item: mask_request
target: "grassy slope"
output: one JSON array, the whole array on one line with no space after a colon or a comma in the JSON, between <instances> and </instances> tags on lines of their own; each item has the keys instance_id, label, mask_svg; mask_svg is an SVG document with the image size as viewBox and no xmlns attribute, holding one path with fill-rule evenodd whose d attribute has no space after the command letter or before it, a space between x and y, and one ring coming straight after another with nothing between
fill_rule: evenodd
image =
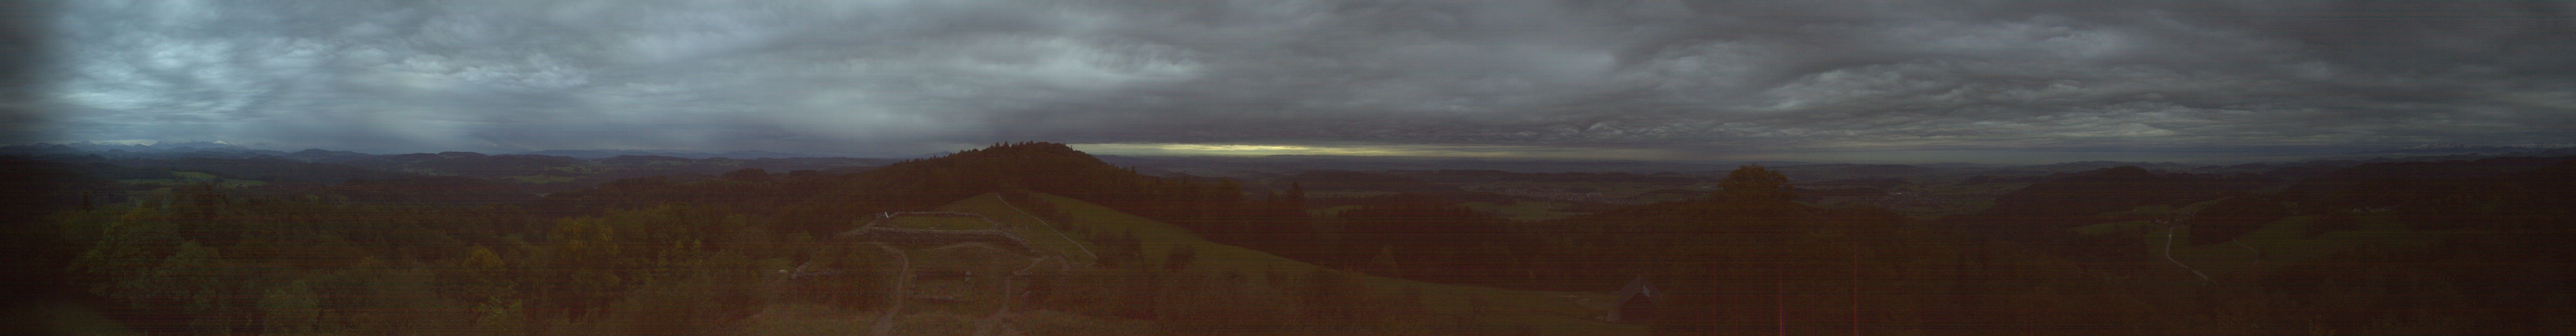
<instances>
[{"instance_id":1,"label":"grassy slope","mask_svg":"<svg viewBox=\"0 0 2576 336\"><path fill-rule=\"evenodd\" d=\"M2362 214L2357 217L2360 229L2325 232L2310 237L2304 233L2321 216L2311 215L2289 217L2268 224L2231 242L2194 246L2184 242L2190 234L2190 228L2173 229L2172 257L2215 278L2241 278L2255 276L2251 274L2324 258L2336 253L2367 245L2433 244L2451 232L2435 230L2412 230L2383 214ZM2145 234L2136 237L2146 242L2151 257L2162 263L2167 240L2167 227L2144 220L2090 225L2070 229L2083 234L2133 234L2143 227ZM2220 201L2212 200L2186 206L2170 212L2194 212ZM2192 277L2177 266L2173 275L2180 277Z\"/></svg>"},{"instance_id":2,"label":"grassy slope","mask_svg":"<svg viewBox=\"0 0 2576 336\"><path fill-rule=\"evenodd\" d=\"M2259 230L2238 238L2235 242L2245 246L2227 243L2191 246L2176 241L2173 253L2174 258L2219 277L2225 272L2244 277L2244 272L2276 269L2298 263L2325 258L2336 252L2367 245L2420 245L2437 243L2454 232L2439 230L2410 230L2385 215L2367 214L2359 216L2360 230L2325 232L2312 237L2302 235L2307 227L2313 224L2317 216L2301 216L2288 218L2271 223ZM2150 238L2160 254L2164 238L2159 231ZM2255 269L2256 253L2246 247L2260 251L2260 269ZM2176 235L2189 235L2189 229L2182 229Z\"/></svg>"},{"instance_id":3,"label":"grassy slope","mask_svg":"<svg viewBox=\"0 0 2576 336\"><path fill-rule=\"evenodd\" d=\"M972 218L954 217L907 216L895 218L886 224L896 228L919 229L952 230L968 230L989 229L990 225L981 220Z\"/></svg>"},{"instance_id":4,"label":"grassy slope","mask_svg":"<svg viewBox=\"0 0 2576 336\"><path fill-rule=\"evenodd\" d=\"M1087 259L1079 249L1099 251L1100 247L1079 241L1082 236L1069 233L1059 235L1056 230L1111 232L1133 232L1140 241L1145 260L1160 260L1176 247L1187 245L1197 251L1197 261L1191 264L1189 271L1234 274L1261 283L1271 274L1301 274L1315 270L1317 266L1253 250L1206 241L1178 227L1073 199L1041 194L1032 194L1076 220L1071 223L1046 223L1003 202L997 194L986 194L947 205L942 210L980 213L1020 230L1018 234L1043 250L1068 251L1075 259ZM1391 296L1417 291L1428 316L1473 316L1478 324L1513 327L1544 334L1589 335L1636 335L1648 332L1643 326L1600 322L1591 318L1605 313L1611 294L1526 291L1440 284L1345 273L1362 280L1373 294ZM1295 284L1271 283L1275 287L1287 287Z\"/></svg>"}]
</instances>

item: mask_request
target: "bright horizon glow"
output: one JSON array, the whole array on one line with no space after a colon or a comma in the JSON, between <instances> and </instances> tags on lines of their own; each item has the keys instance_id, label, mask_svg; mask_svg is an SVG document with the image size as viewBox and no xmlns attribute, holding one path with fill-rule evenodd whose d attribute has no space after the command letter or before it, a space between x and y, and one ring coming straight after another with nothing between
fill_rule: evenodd
<instances>
[{"instance_id":1,"label":"bright horizon glow","mask_svg":"<svg viewBox=\"0 0 2576 336\"><path fill-rule=\"evenodd\" d=\"M1292 145L1147 143L1107 143L1103 144L1069 144L1069 146L1088 153L1114 155L1206 156L1256 156L1279 155L1342 155L1365 156L1408 156L1419 154L1409 150L1370 146L1347 146L1343 147Z\"/></svg>"}]
</instances>

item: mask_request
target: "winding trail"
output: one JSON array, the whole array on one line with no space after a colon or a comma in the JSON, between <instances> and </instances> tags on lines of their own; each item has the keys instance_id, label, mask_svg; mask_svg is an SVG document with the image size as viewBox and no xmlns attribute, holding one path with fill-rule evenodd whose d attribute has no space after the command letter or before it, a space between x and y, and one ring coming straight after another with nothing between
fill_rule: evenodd
<instances>
[{"instance_id":1,"label":"winding trail","mask_svg":"<svg viewBox=\"0 0 2576 336\"><path fill-rule=\"evenodd\" d=\"M1011 276L1004 276L1002 280L1002 291L1001 308L976 323L976 329L970 334L976 336L1015 335L1021 334L1007 324L1016 315L1011 309L1011 304L1020 298L1010 293L1012 287ZM1012 276L1026 276L1039 267L1046 261L1055 258L1054 256L1044 256L1037 258L1032 258L1030 265L1011 273Z\"/></svg>"},{"instance_id":2,"label":"winding trail","mask_svg":"<svg viewBox=\"0 0 2576 336\"><path fill-rule=\"evenodd\" d=\"M903 308L908 292L908 281L913 277L909 265L909 257L903 250L878 242L868 242L867 244L875 246L894 254L901 262L897 277L890 299L893 304L871 327L872 335L881 336L890 335L895 323L894 319Z\"/></svg>"},{"instance_id":3,"label":"winding trail","mask_svg":"<svg viewBox=\"0 0 2576 336\"><path fill-rule=\"evenodd\" d=\"M1039 256L1029 259L1029 265L1002 277L1002 300L1000 309L976 321L972 335L1019 335L1023 334L1006 323L1014 314L1011 310L1011 277L1029 275L1048 261L1058 258L1036 250L1033 245L1011 233L1011 226L979 214L941 211L937 212L905 212L879 214L878 219L860 228L838 234L842 236L864 236L876 233L907 234L925 234L963 232L995 234L1007 238L1006 245L1016 245L1017 250L999 247L990 242L959 242L924 250L933 252L959 248L984 248L1006 253L1031 253ZM862 243L887 251L899 261L898 273L889 293L891 305L879 316L870 328L870 334L876 336L888 336L893 334L898 318L912 295L912 280L916 279L909 253L884 241L873 240ZM907 229L879 226L898 216L939 216L974 217L990 223L994 229L984 230L941 230ZM791 279L807 275L816 262L810 261L792 270L780 270ZM1053 230L1050 224L1002 200L1003 204ZM1058 235L1090 254L1086 247L1057 231ZM1069 262L1058 262L1059 267L1069 267Z\"/></svg>"},{"instance_id":4,"label":"winding trail","mask_svg":"<svg viewBox=\"0 0 2576 336\"><path fill-rule=\"evenodd\" d=\"M1087 249L1082 242L1071 239L1055 228L1051 224L1039 217L1030 214L1010 203L1007 198L996 194L995 199L1006 206L1028 218L1038 222L1050 231L1055 233L1067 242L1073 244L1090 258L1089 260L1098 260L1097 256Z\"/></svg>"},{"instance_id":5,"label":"winding trail","mask_svg":"<svg viewBox=\"0 0 2576 336\"><path fill-rule=\"evenodd\" d=\"M2200 271L2180 262L2172 256L2172 245L2175 234L2175 229L2180 226L2168 226L2168 238L2165 250L2165 256L2169 261L2190 271L2206 281L2212 280Z\"/></svg>"},{"instance_id":6,"label":"winding trail","mask_svg":"<svg viewBox=\"0 0 2576 336\"><path fill-rule=\"evenodd\" d=\"M2262 253L2258 250L2244 244L2240 241L2234 241L2233 244L2244 248L2254 253L2254 257L2251 267L2259 269L2262 258Z\"/></svg>"}]
</instances>

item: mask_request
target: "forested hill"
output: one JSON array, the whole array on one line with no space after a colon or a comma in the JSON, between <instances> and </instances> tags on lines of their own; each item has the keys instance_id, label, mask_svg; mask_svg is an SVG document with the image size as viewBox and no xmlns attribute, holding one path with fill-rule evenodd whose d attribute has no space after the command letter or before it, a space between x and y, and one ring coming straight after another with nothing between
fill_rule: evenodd
<instances>
[{"instance_id":1,"label":"forested hill","mask_svg":"<svg viewBox=\"0 0 2576 336\"><path fill-rule=\"evenodd\" d=\"M2385 162L2337 165L2324 161L2292 166L2260 174L2210 174L2160 173L2129 166L2107 168L2057 176L1995 198L1992 206L1980 212L1941 219L1942 224L1951 229L2008 239L2043 238L2065 233L2066 228L2137 219L2147 212L2182 211L2197 203L2231 199L2240 204L2255 199L2285 204L2264 206L2273 218L2302 214L2397 210L2425 217L2420 225L2436 225L2440 222L2481 222L2434 219L2448 216L2476 214L2480 219L2510 217L2551 209L2569 200L2569 171L2576 169L2576 157L2512 157L2469 160L2414 162ZM2474 213L2454 213L2463 209Z\"/></svg>"},{"instance_id":2,"label":"forested hill","mask_svg":"<svg viewBox=\"0 0 2576 336\"><path fill-rule=\"evenodd\" d=\"M796 172L781 175L754 170L740 170L705 179L658 176L615 180L594 187L551 194L546 199L550 208L601 210L678 203L737 208L753 211L772 211L791 216L819 216L826 212L849 214L928 208L979 194L1023 186L1036 186L1038 190L1068 189L1074 186L1136 181L1139 175L1101 162L1057 143L1021 143L964 151L939 157L900 161L879 168L847 174Z\"/></svg>"},{"instance_id":3,"label":"forested hill","mask_svg":"<svg viewBox=\"0 0 2576 336\"><path fill-rule=\"evenodd\" d=\"M752 215L774 217L783 223L824 231L850 223L850 219L877 212L927 209L984 193L1021 190L1064 196L1187 227L1215 241L1234 243L1266 222L1305 217L1299 205L1285 197L1246 198L1242 184L1232 179L1170 178L1142 175L1132 169L1113 166L1059 143L1027 142L998 145L931 158L901 161L876 169L844 175L798 174L775 175L745 170L705 181L678 181L665 176L618 180L595 187L549 195L541 207L573 214L674 203L735 209Z\"/></svg>"}]
</instances>

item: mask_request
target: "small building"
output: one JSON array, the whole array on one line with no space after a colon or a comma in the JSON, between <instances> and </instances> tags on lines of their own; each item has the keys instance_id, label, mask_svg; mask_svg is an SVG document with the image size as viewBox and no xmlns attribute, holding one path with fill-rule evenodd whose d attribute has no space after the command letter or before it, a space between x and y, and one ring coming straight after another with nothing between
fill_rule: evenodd
<instances>
[{"instance_id":1,"label":"small building","mask_svg":"<svg viewBox=\"0 0 2576 336\"><path fill-rule=\"evenodd\" d=\"M1611 322L1642 322L1655 316L1661 305L1663 293L1654 287L1642 275L1632 279L1616 295L1616 303L1604 319Z\"/></svg>"}]
</instances>

